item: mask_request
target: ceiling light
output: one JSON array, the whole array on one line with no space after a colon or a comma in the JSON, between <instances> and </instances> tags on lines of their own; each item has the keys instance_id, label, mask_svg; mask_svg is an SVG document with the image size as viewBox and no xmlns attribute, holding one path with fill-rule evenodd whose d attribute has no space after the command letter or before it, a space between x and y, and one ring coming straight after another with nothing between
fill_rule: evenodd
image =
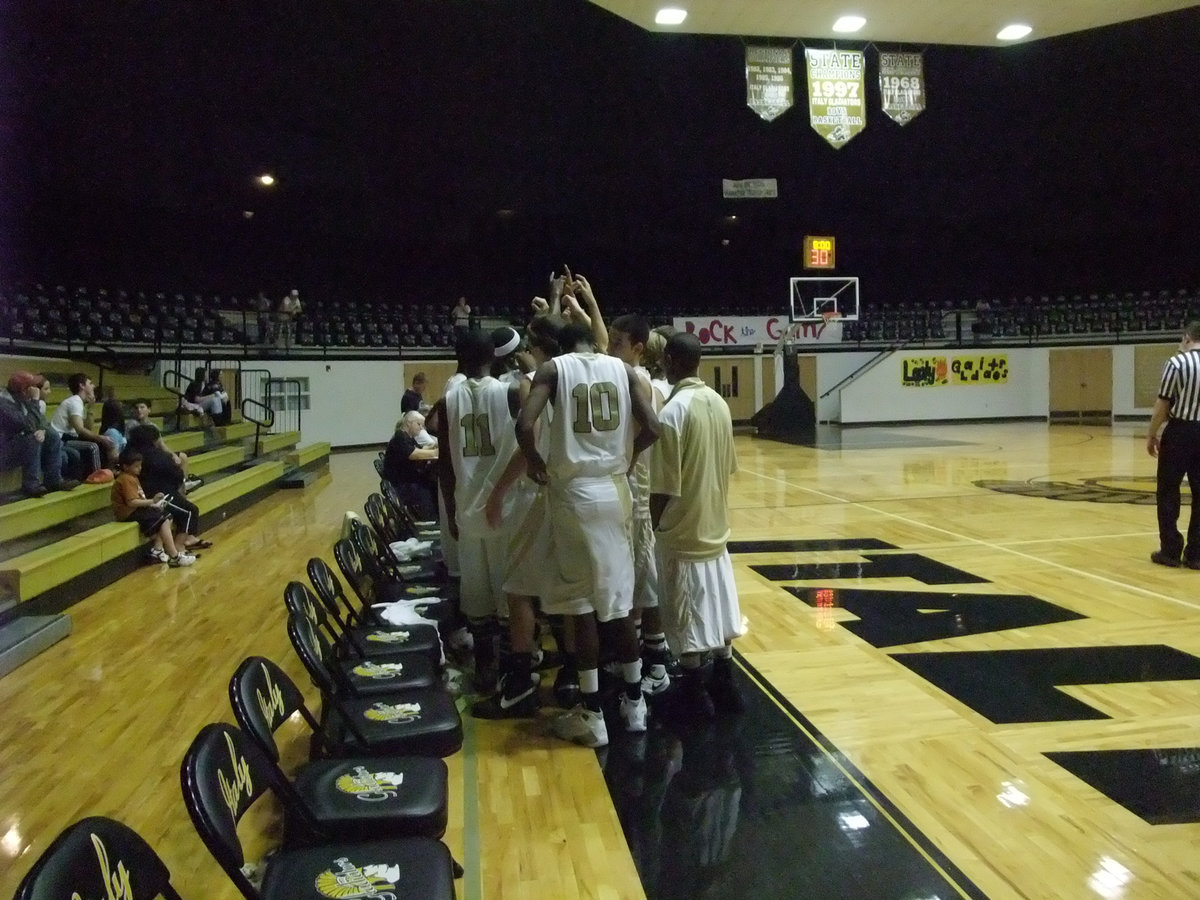
<instances>
[{"instance_id":1,"label":"ceiling light","mask_svg":"<svg viewBox=\"0 0 1200 900\"><path fill-rule=\"evenodd\" d=\"M1006 26L997 33L996 38L1004 41L1017 40L1025 37L1031 33L1032 29L1030 26L1023 24L1013 24Z\"/></svg>"},{"instance_id":2,"label":"ceiling light","mask_svg":"<svg viewBox=\"0 0 1200 900\"><path fill-rule=\"evenodd\" d=\"M846 33L859 31L867 22L864 17L853 15L847 15L839 18L832 27L833 31Z\"/></svg>"},{"instance_id":3,"label":"ceiling light","mask_svg":"<svg viewBox=\"0 0 1200 900\"><path fill-rule=\"evenodd\" d=\"M683 9L674 7L669 7L658 10L655 19L656 24L663 25L678 25L684 22L687 16L687 11Z\"/></svg>"},{"instance_id":4,"label":"ceiling light","mask_svg":"<svg viewBox=\"0 0 1200 900\"><path fill-rule=\"evenodd\" d=\"M256 180L260 184L264 186L272 186L275 182L275 176L265 173L258 176Z\"/></svg>"}]
</instances>

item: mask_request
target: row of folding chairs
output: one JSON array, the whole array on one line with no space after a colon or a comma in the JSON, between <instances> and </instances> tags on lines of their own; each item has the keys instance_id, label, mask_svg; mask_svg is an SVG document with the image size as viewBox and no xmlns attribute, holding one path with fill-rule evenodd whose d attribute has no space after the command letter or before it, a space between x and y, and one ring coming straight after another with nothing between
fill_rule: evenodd
<instances>
[{"instance_id":1,"label":"row of folding chairs","mask_svg":"<svg viewBox=\"0 0 1200 900\"><path fill-rule=\"evenodd\" d=\"M218 722L204 726L193 741L181 765L181 787L190 818L207 848L247 900L336 896L349 888L364 896L388 893L434 898L455 897L454 880L462 871L441 840L447 824L448 774L443 758L459 751L463 725L451 696L440 683L444 660L440 630L452 624L454 604L434 595L448 592L434 564L402 562L385 541L397 532L375 528L420 530L393 499L372 495L368 526L359 522L332 549L350 593L322 558L313 558L306 567L311 587L295 580L284 589L289 640L321 696L321 712L313 713L296 684L270 659L249 656L237 667L228 688L236 726ZM16 900L72 896L110 896L115 872L128 900L156 897L178 898L165 864L136 832L112 819L91 816L62 832L17 888ZM267 860L260 880L249 876L237 825L256 801L270 791L284 810L283 847ZM276 733L289 720L303 721L309 733L310 761L291 772L283 771ZM423 621L395 624L375 602L382 596L399 603Z\"/></svg>"}]
</instances>

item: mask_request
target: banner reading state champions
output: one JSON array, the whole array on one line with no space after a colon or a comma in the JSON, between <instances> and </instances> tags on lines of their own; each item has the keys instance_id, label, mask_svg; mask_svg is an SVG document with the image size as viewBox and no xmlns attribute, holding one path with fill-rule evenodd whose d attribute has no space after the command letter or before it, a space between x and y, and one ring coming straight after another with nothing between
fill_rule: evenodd
<instances>
[{"instance_id":1,"label":"banner reading state champions","mask_svg":"<svg viewBox=\"0 0 1200 900\"><path fill-rule=\"evenodd\" d=\"M925 109L925 90L923 70L923 54L904 52L881 52L879 58L879 82L882 108L885 114L903 127Z\"/></svg>"},{"instance_id":2,"label":"banner reading state champions","mask_svg":"<svg viewBox=\"0 0 1200 900\"><path fill-rule=\"evenodd\" d=\"M806 49L810 114L810 125L832 146L839 149L865 128L866 114L864 83L864 54L858 51Z\"/></svg>"}]
</instances>

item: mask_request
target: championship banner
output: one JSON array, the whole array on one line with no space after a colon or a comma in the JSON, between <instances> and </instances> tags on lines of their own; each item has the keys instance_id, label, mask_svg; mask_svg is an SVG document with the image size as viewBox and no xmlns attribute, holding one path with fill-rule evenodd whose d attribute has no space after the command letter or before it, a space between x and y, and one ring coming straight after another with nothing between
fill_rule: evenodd
<instances>
[{"instance_id":1,"label":"championship banner","mask_svg":"<svg viewBox=\"0 0 1200 900\"><path fill-rule=\"evenodd\" d=\"M737 179L722 179L722 195L724 199L776 199L778 195L778 186L777 179L771 178Z\"/></svg>"},{"instance_id":2,"label":"championship banner","mask_svg":"<svg viewBox=\"0 0 1200 900\"><path fill-rule=\"evenodd\" d=\"M676 330L697 335L703 347L754 347L760 344L776 344L791 324L787 317L757 317L735 316L731 317L673 318L672 325ZM827 322L803 322L793 337L793 344L840 344L842 340L842 323L837 321Z\"/></svg>"},{"instance_id":3,"label":"championship banner","mask_svg":"<svg viewBox=\"0 0 1200 900\"><path fill-rule=\"evenodd\" d=\"M746 46L747 105L765 120L770 122L793 106L793 81L791 49L761 46Z\"/></svg>"},{"instance_id":4,"label":"championship banner","mask_svg":"<svg viewBox=\"0 0 1200 900\"><path fill-rule=\"evenodd\" d=\"M923 71L923 53L880 52L879 81L883 112L900 125L905 125L925 109L925 89Z\"/></svg>"},{"instance_id":5,"label":"championship banner","mask_svg":"<svg viewBox=\"0 0 1200 900\"><path fill-rule=\"evenodd\" d=\"M858 51L806 49L808 87L811 127L837 150L862 131L866 123L866 108L864 100L864 54Z\"/></svg>"}]
</instances>

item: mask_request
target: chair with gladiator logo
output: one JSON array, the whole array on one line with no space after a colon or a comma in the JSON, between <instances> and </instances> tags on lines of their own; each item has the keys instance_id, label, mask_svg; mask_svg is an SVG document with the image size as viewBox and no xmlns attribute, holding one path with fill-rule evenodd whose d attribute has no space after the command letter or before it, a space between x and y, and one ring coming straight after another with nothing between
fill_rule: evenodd
<instances>
[{"instance_id":1,"label":"chair with gladiator logo","mask_svg":"<svg viewBox=\"0 0 1200 900\"><path fill-rule=\"evenodd\" d=\"M341 658L372 659L405 654L419 650L429 654L434 661L440 663L442 658L441 642L436 627L432 625L412 624L396 625L383 621L369 609L362 609L347 597L337 577L326 563L318 557L312 557L307 564L307 572L319 603L318 610L323 607L329 627L327 631L336 647Z\"/></svg>"},{"instance_id":2,"label":"chair with gladiator logo","mask_svg":"<svg viewBox=\"0 0 1200 900\"><path fill-rule=\"evenodd\" d=\"M234 716L244 735L254 742L272 767L276 791L285 802L285 833L290 840L327 841L333 838L368 839L381 836L419 836L440 838L446 830L448 805L448 771L444 762L438 758L417 756L369 756L314 760L297 767L290 776L284 771L276 732L296 714L309 725L311 717L294 683L267 659L250 657L239 666L229 684L229 694Z\"/></svg>"},{"instance_id":3,"label":"chair with gladiator logo","mask_svg":"<svg viewBox=\"0 0 1200 900\"><path fill-rule=\"evenodd\" d=\"M336 755L392 753L445 757L457 752L462 743L462 722L451 695L441 686L397 690L385 693L355 694L342 693L337 682L321 662L319 645L310 624L303 618L291 616L289 620L289 636L311 679L322 695L322 735L326 736L329 752Z\"/></svg>"},{"instance_id":4,"label":"chair with gladiator logo","mask_svg":"<svg viewBox=\"0 0 1200 900\"><path fill-rule=\"evenodd\" d=\"M295 650L307 667L310 663L320 667L334 684L339 695L352 697L388 694L400 690L429 687L440 683L440 673L436 664L427 653L415 652L391 656L386 659L338 659L333 646L322 632L318 624L307 615L308 611L316 612L315 606L297 607L295 603L297 593L289 587L285 591L285 603L289 609L288 634Z\"/></svg>"},{"instance_id":5,"label":"chair with gladiator logo","mask_svg":"<svg viewBox=\"0 0 1200 900\"><path fill-rule=\"evenodd\" d=\"M184 757L180 773L183 798L193 823L203 842L246 900L304 900L339 896L349 886L358 889L354 896L395 896L402 890L405 895L426 898L454 898L454 864L448 849L438 841L424 836L362 841L343 841L307 846L290 843L266 860L259 888L243 872L246 861L237 826L249 808L269 789L275 789L272 767L257 746L235 727L225 724L209 724L199 732Z\"/></svg>"},{"instance_id":6,"label":"chair with gladiator logo","mask_svg":"<svg viewBox=\"0 0 1200 900\"><path fill-rule=\"evenodd\" d=\"M443 623L452 620L455 615L454 603L431 596L428 588L412 590L401 582L390 580L380 567L376 559L362 553L357 545L361 540L362 531L354 529L355 541L341 539L334 544L334 557L340 570L361 603L359 611L365 623L376 624L385 621L380 610L373 608L375 604L412 603L422 616Z\"/></svg>"},{"instance_id":7,"label":"chair with gladiator logo","mask_svg":"<svg viewBox=\"0 0 1200 900\"><path fill-rule=\"evenodd\" d=\"M17 888L13 900L55 900L59 898L119 896L124 900L152 900L161 896L167 900L182 900L170 883L170 873L160 857L137 833L120 822L102 817L88 817L70 826L57 837L35 863Z\"/></svg>"}]
</instances>

